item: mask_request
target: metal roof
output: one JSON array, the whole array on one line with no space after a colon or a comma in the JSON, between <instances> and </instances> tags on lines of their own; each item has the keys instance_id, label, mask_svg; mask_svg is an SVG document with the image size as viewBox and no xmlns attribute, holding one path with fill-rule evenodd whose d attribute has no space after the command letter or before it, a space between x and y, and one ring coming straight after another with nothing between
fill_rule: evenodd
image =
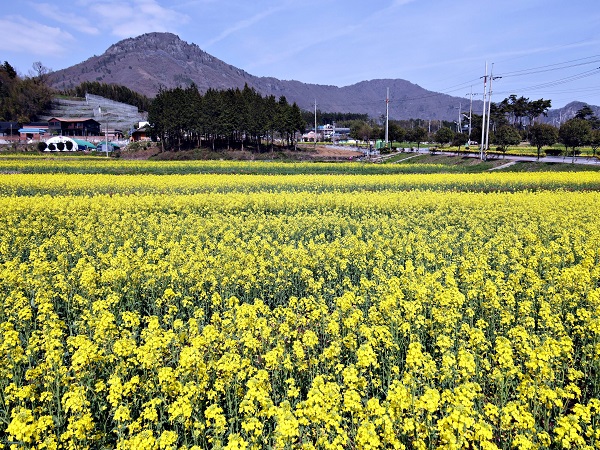
<instances>
[{"instance_id":1,"label":"metal roof","mask_svg":"<svg viewBox=\"0 0 600 450\"><path fill-rule=\"evenodd\" d=\"M96 148L96 145L88 141L80 139L73 139L73 141L75 141L78 146L84 146L88 148Z\"/></svg>"},{"instance_id":2,"label":"metal roof","mask_svg":"<svg viewBox=\"0 0 600 450\"><path fill-rule=\"evenodd\" d=\"M91 118L68 118L54 117L48 120L50 121L69 122L80 122L91 121L89 120L95 121L95 119Z\"/></svg>"},{"instance_id":3,"label":"metal roof","mask_svg":"<svg viewBox=\"0 0 600 450\"><path fill-rule=\"evenodd\" d=\"M20 133L46 133L48 130L45 128L22 128L17 131Z\"/></svg>"}]
</instances>

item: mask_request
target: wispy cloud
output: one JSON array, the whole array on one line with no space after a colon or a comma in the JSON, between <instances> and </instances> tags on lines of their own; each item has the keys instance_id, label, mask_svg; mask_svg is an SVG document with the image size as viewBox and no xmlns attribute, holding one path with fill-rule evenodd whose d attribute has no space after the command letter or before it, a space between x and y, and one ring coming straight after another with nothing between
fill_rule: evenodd
<instances>
[{"instance_id":1,"label":"wispy cloud","mask_svg":"<svg viewBox=\"0 0 600 450\"><path fill-rule=\"evenodd\" d=\"M200 48L206 49L223 40L229 36L249 27L274 14L287 8L287 6L284 2L283 4L262 11L247 19L239 21L223 31L217 36L202 44Z\"/></svg>"},{"instance_id":2,"label":"wispy cloud","mask_svg":"<svg viewBox=\"0 0 600 450\"><path fill-rule=\"evenodd\" d=\"M337 27L334 31L327 34L317 34L310 37L306 37L295 45L288 45L285 50L274 51L265 55L261 59L256 59L246 67L246 70L267 65L272 65L282 61L288 60L293 57L312 48L316 48L328 42L333 41L356 32L363 27L360 23L355 25L348 25L341 27Z\"/></svg>"},{"instance_id":3,"label":"wispy cloud","mask_svg":"<svg viewBox=\"0 0 600 450\"><path fill-rule=\"evenodd\" d=\"M161 6L156 0L126 0L124 1L87 1L86 5L90 13L97 17L103 28L109 31L112 35L122 38L136 36L147 32L160 31L176 31L178 26L189 21L189 17L170 8Z\"/></svg>"},{"instance_id":4,"label":"wispy cloud","mask_svg":"<svg viewBox=\"0 0 600 450\"><path fill-rule=\"evenodd\" d=\"M61 56L66 53L67 45L74 41L73 36L68 32L56 27L49 26L45 24L27 19L21 16L14 15L10 15L0 19L0 29L2 29L4 47L9 48L13 51L28 53L37 56Z\"/></svg>"},{"instance_id":5,"label":"wispy cloud","mask_svg":"<svg viewBox=\"0 0 600 450\"><path fill-rule=\"evenodd\" d=\"M591 47L596 48L600 42L598 39L585 39L576 41L553 46L544 46L532 48L522 48L512 51L508 51L498 52L493 55L494 60L497 62L506 62L515 59L533 55L568 50L580 48Z\"/></svg>"},{"instance_id":6,"label":"wispy cloud","mask_svg":"<svg viewBox=\"0 0 600 450\"><path fill-rule=\"evenodd\" d=\"M338 41L342 38L364 32L368 28L369 24L377 23L384 18L388 18L393 11L416 0L394 0L391 4L378 10L374 10L371 14L354 23L338 24L334 27L327 28L327 32L303 36L297 45L288 46L285 50L281 50L268 54L262 58L254 61L245 68L248 70L258 67L275 64L279 62L285 61L305 51L325 44L334 41Z\"/></svg>"},{"instance_id":7,"label":"wispy cloud","mask_svg":"<svg viewBox=\"0 0 600 450\"><path fill-rule=\"evenodd\" d=\"M190 1L178 2L173 2L172 5L175 8L179 9L188 8L194 6L202 6L219 2L221 0L188 0Z\"/></svg>"},{"instance_id":8,"label":"wispy cloud","mask_svg":"<svg viewBox=\"0 0 600 450\"><path fill-rule=\"evenodd\" d=\"M46 3L36 3L30 2L30 7L45 17L49 18L55 23L59 23L65 25L69 28L86 34L95 35L99 34L99 29L88 20L80 14L70 13L72 12L61 11L53 5Z\"/></svg>"}]
</instances>

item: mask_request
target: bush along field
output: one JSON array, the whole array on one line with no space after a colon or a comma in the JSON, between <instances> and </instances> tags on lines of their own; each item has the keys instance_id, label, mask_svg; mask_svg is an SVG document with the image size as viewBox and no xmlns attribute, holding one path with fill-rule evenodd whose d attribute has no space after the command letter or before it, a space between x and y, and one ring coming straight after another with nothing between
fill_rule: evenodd
<instances>
[{"instance_id":1,"label":"bush along field","mask_svg":"<svg viewBox=\"0 0 600 450\"><path fill-rule=\"evenodd\" d=\"M496 174L469 175L153 175L0 175L0 448L73 449L347 449L473 449L600 448L600 177L598 173Z\"/></svg>"}]
</instances>

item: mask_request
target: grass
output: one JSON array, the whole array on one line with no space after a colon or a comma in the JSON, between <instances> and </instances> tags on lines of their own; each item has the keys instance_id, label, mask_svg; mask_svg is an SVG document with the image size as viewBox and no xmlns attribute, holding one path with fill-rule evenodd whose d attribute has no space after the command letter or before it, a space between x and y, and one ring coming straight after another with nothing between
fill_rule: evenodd
<instances>
[{"instance_id":1,"label":"grass","mask_svg":"<svg viewBox=\"0 0 600 450\"><path fill-rule=\"evenodd\" d=\"M418 155L408 155L407 157L396 160L390 158L389 162L404 165L431 165L442 166L447 170L440 170L440 172L478 173L486 171L505 163L501 160L481 161L479 159L466 156L454 156L443 153L438 153L433 155L422 154Z\"/></svg>"},{"instance_id":2,"label":"grass","mask_svg":"<svg viewBox=\"0 0 600 450\"><path fill-rule=\"evenodd\" d=\"M450 154L451 148L435 154L420 154L411 152L399 153L387 156L380 164L366 161L356 162L323 162L306 159L310 156L308 151L268 152L259 153L232 151L213 152L205 149L176 152L167 152L153 155L155 149L148 149L144 159L127 160L123 158L106 158L104 154L73 152L47 153L33 152L0 152L0 174L24 173L121 174L153 174L158 175L181 174L267 174L271 175L314 174L422 174L445 173L482 173L510 162L501 156L485 161L462 154ZM571 164L571 159L566 157L562 163L520 162L498 170L509 172L571 172L600 171L600 163L588 165Z\"/></svg>"},{"instance_id":3,"label":"grass","mask_svg":"<svg viewBox=\"0 0 600 450\"><path fill-rule=\"evenodd\" d=\"M600 164L592 165L572 164L566 159L565 163L550 163L527 161L520 161L513 165L502 170L508 172L590 172L588 171L600 172Z\"/></svg>"},{"instance_id":4,"label":"grass","mask_svg":"<svg viewBox=\"0 0 600 450\"><path fill-rule=\"evenodd\" d=\"M525 156L537 156L537 147L526 145L520 145L507 147L506 152L499 151L492 145L488 154L502 155ZM468 153L479 152L479 147L473 146L468 150L463 147L459 148L457 147L446 147L442 148L438 147L438 151L458 153ZM580 152L580 156L593 156L594 152L591 147L583 147L576 149ZM541 156L547 156L544 149L550 149L562 151L563 153L565 149L563 144L556 144L550 147L544 147L541 152ZM569 155L572 150L573 149L569 149Z\"/></svg>"}]
</instances>

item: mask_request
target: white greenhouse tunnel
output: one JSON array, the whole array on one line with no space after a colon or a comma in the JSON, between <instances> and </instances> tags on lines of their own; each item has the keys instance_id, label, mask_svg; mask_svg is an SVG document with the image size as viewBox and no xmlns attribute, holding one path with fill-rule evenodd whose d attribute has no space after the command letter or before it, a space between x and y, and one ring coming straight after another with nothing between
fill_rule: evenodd
<instances>
[{"instance_id":1,"label":"white greenhouse tunnel","mask_svg":"<svg viewBox=\"0 0 600 450\"><path fill-rule=\"evenodd\" d=\"M55 148L58 143L62 143L66 144L66 142L71 142L72 144L71 150L68 150L66 145L62 151L73 151L73 152L78 150L78 144L72 139L68 137L64 136L55 136L50 138L45 141L48 147L43 151L59 151L57 147L55 150L53 150L49 149L50 144L55 144Z\"/></svg>"},{"instance_id":2,"label":"white greenhouse tunnel","mask_svg":"<svg viewBox=\"0 0 600 450\"><path fill-rule=\"evenodd\" d=\"M69 137L63 136L55 136L46 140L47 147L44 151L70 151L74 152L80 150L95 150L96 146L92 143L88 141L80 139L74 139ZM65 144L64 148L61 150L58 147L59 142ZM72 143L71 149L68 149L66 145L67 141ZM51 144L54 144L54 149L49 148Z\"/></svg>"}]
</instances>

